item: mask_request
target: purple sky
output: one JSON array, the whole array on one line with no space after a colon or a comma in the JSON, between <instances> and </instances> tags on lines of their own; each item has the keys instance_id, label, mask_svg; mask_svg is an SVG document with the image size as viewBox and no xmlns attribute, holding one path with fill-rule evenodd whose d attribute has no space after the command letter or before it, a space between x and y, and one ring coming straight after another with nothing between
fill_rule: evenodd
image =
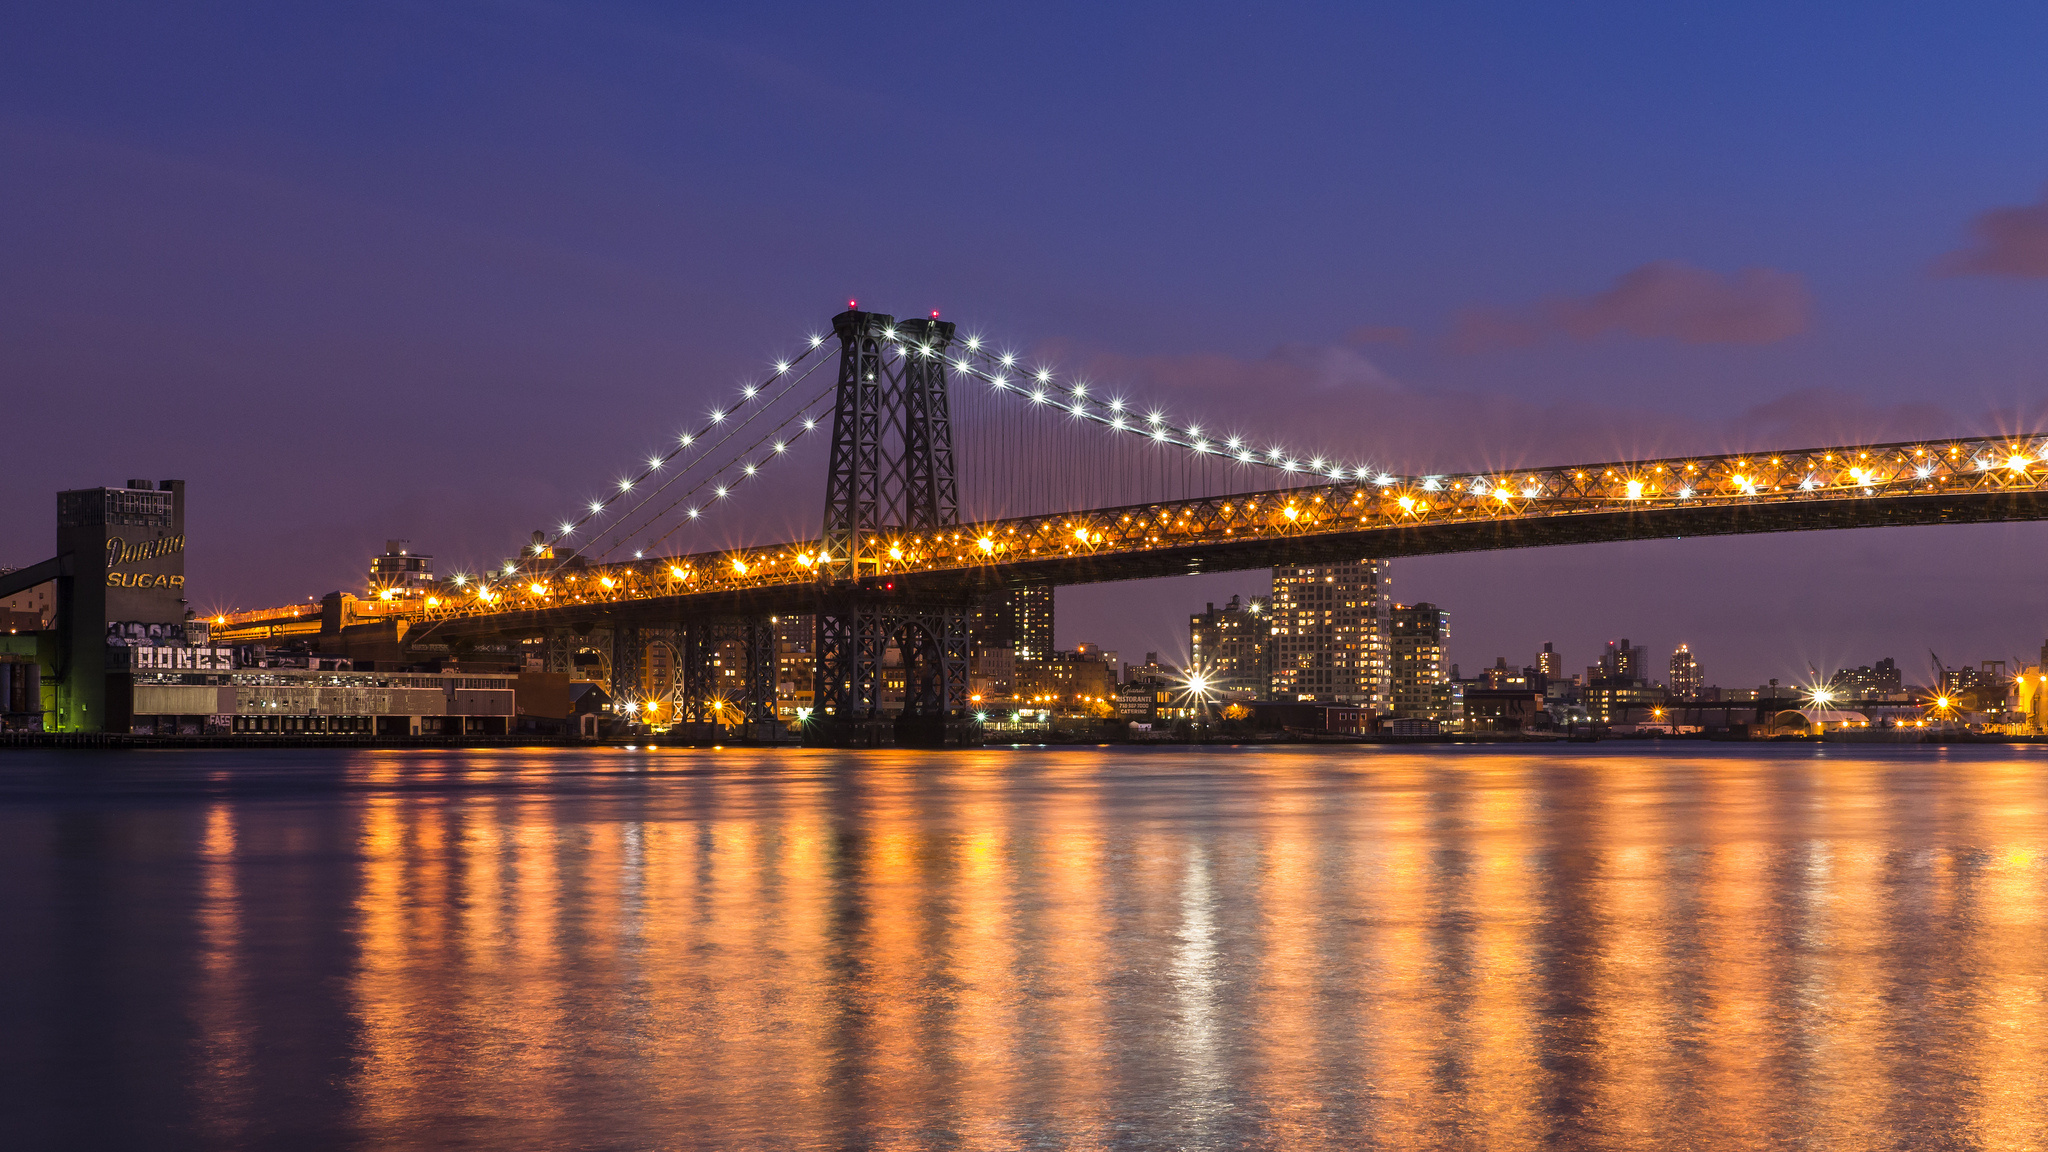
<instances>
[{"instance_id":1,"label":"purple sky","mask_svg":"<svg viewBox=\"0 0 2048 1152\"><path fill-rule=\"evenodd\" d=\"M844 304L945 315L1183 413L1322 452L1441 470L2047 427L2048 343L2048 11L2036 5L1861 7L1416 4L1401 10L1090 5L1010 17L955 5L878 9L556 4L111 6L11 5L0 47L0 362L6 437L0 563L32 563L50 552L54 490L170 475L192 482L190 577L200 606L255 606L361 584L366 557L395 535L455 566L496 560L688 423ZM1712 682L1740 685L1894 655L1917 676L1931 646L1950 662L2035 656L2048 632L2047 525L1889 530L1589 547L1400 562L1396 592L1452 611L1454 658L1468 668L1555 641L1572 668L1622 634L1662 654L1689 641ZM1245 574L1063 591L1060 641L1178 652L1188 611L1264 583ZM813 452L760 502L689 543L816 528L823 460Z\"/></svg>"}]
</instances>

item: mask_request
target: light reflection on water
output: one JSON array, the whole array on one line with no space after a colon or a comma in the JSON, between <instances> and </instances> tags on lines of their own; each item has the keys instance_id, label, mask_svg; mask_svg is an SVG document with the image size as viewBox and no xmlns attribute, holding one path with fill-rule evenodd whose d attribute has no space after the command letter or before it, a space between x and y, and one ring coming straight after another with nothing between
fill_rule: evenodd
<instances>
[{"instance_id":1,"label":"light reflection on water","mask_svg":"<svg viewBox=\"0 0 2048 1152\"><path fill-rule=\"evenodd\" d=\"M2042 874L2048 821L2048 757L2029 749L1703 748L1656 755L1603 746L1533 751L1314 749L902 753L565 751L12 754L0 762L0 1103L19 1147L1540 1147L2027 1146L2041 1143L2048 1103Z\"/></svg>"}]
</instances>

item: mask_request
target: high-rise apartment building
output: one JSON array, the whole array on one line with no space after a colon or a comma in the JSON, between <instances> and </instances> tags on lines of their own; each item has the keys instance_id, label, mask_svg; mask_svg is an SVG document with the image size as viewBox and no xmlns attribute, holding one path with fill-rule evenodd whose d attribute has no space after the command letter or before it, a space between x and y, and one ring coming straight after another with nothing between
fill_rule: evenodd
<instances>
[{"instance_id":1,"label":"high-rise apartment building","mask_svg":"<svg viewBox=\"0 0 2048 1152\"><path fill-rule=\"evenodd\" d=\"M1269 598L1255 596L1247 603L1235 595L1221 608L1210 602L1203 613L1190 616L1190 650L1192 667L1205 673L1212 690L1219 693L1249 693L1262 697L1270 690L1269 640L1270 630Z\"/></svg>"},{"instance_id":2,"label":"high-rise apartment building","mask_svg":"<svg viewBox=\"0 0 2048 1152\"><path fill-rule=\"evenodd\" d=\"M1136 685L1147 688L1171 691L1185 684L1185 671L1162 663L1158 652L1147 652L1144 664L1125 665L1122 683L1127 686Z\"/></svg>"},{"instance_id":3,"label":"high-rise apartment building","mask_svg":"<svg viewBox=\"0 0 2048 1152\"><path fill-rule=\"evenodd\" d=\"M774 634L776 673L776 711L779 719L795 719L810 712L815 705L815 662L816 617L809 614L771 617Z\"/></svg>"},{"instance_id":4,"label":"high-rise apartment building","mask_svg":"<svg viewBox=\"0 0 2048 1152\"><path fill-rule=\"evenodd\" d=\"M1565 678L1561 655L1555 652L1551 642L1545 642L1537 657L1536 668L1551 683L1562 682Z\"/></svg>"},{"instance_id":5,"label":"high-rise apartment building","mask_svg":"<svg viewBox=\"0 0 2048 1152\"><path fill-rule=\"evenodd\" d=\"M1640 683L1647 679L1647 649L1642 646L1632 646L1626 637L1618 641L1608 641L1598 666L1598 678L1613 681Z\"/></svg>"},{"instance_id":6,"label":"high-rise apartment building","mask_svg":"<svg viewBox=\"0 0 2048 1152\"><path fill-rule=\"evenodd\" d=\"M2006 662L2001 660L1982 661L1980 667L1942 668L1938 689L1941 697L1949 700L1956 710L1991 712L2004 710L2011 685L2006 672Z\"/></svg>"},{"instance_id":7,"label":"high-rise apartment building","mask_svg":"<svg viewBox=\"0 0 2048 1152\"><path fill-rule=\"evenodd\" d=\"M1088 651L1053 652L1040 659L1017 664L1013 698L1017 703L1035 707L1087 708L1091 705L1107 704L1114 707L1120 669L1114 662L1115 653L1106 653L1091 645Z\"/></svg>"},{"instance_id":8,"label":"high-rise apartment building","mask_svg":"<svg viewBox=\"0 0 2048 1152\"><path fill-rule=\"evenodd\" d=\"M1450 679L1445 670L1448 636L1448 613L1427 601L1413 605L1393 605L1389 615L1391 658L1391 710L1396 717L1448 720L1451 713Z\"/></svg>"},{"instance_id":9,"label":"high-rise apartment building","mask_svg":"<svg viewBox=\"0 0 2048 1152\"><path fill-rule=\"evenodd\" d=\"M1838 699L1864 700L1902 693L1904 689L1903 676L1893 657L1886 657L1875 664L1839 671L1831 678L1830 685L1835 691Z\"/></svg>"},{"instance_id":10,"label":"high-rise apartment building","mask_svg":"<svg viewBox=\"0 0 2048 1152\"><path fill-rule=\"evenodd\" d=\"M971 651L969 665L969 685L970 703L978 704L988 702L1008 700L1014 692L1016 664L1014 652L1009 648L980 647Z\"/></svg>"},{"instance_id":11,"label":"high-rise apartment building","mask_svg":"<svg viewBox=\"0 0 2048 1152\"><path fill-rule=\"evenodd\" d=\"M1674 698L1692 698L1697 696L1702 685L1702 678L1699 665L1686 644L1680 644L1670 658L1668 688L1670 696Z\"/></svg>"},{"instance_id":12,"label":"high-rise apartment building","mask_svg":"<svg viewBox=\"0 0 2048 1152\"><path fill-rule=\"evenodd\" d=\"M424 589L435 582L431 556L412 552L409 540L389 539L385 554L372 558L368 584L370 595L390 599L396 596L424 595Z\"/></svg>"},{"instance_id":13,"label":"high-rise apartment building","mask_svg":"<svg viewBox=\"0 0 2048 1152\"><path fill-rule=\"evenodd\" d=\"M1386 624L1390 581L1384 561L1362 559L1348 564L1274 567L1269 642L1271 655L1270 692L1274 700L1349 703L1384 711L1388 705L1390 690Z\"/></svg>"},{"instance_id":14,"label":"high-rise apartment building","mask_svg":"<svg viewBox=\"0 0 2048 1152\"><path fill-rule=\"evenodd\" d=\"M1054 587L1050 585L1028 585L1004 589L986 596L976 608L970 625L973 647L977 650L984 648L1010 649L1018 660L1046 659L1054 652Z\"/></svg>"},{"instance_id":15,"label":"high-rise apartment building","mask_svg":"<svg viewBox=\"0 0 2048 1152\"><path fill-rule=\"evenodd\" d=\"M1119 651L1102 648L1099 644L1084 641L1078 643L1073 651L1075 657L1086 660L1094 660L1104 663L1110 670L1110 678L1112 683L1119 681L1122 665Z\"/></svg>"},{"instance_id":16,"label":"high-rise apartment building","mask_svg":"<svg viewBox=\"0 0 2048 1152\"><path fill-rule=\"evenodd\" d=\"M1546 686L1544 674L1535 667L1511 668L1504 657L1497 657L1495 666L1481 671L1476 680L1483 689L1490 691L1528 690L1542 692Z\"/></svg>"}]
</instances>

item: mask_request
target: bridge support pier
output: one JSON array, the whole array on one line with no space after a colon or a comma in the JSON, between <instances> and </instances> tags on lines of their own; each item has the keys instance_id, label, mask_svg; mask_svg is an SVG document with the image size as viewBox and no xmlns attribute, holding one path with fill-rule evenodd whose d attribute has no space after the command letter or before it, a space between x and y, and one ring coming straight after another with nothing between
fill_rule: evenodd
<instances>
[{"instance_id":1,"label":"bridge support pier","mask_svg":"<svg viewBox=\"0 0 2048 1152\"><path fill-rule=\"evenodd\" d=\"M714 703L717 691L717 646L715 630L704 620L683 620L674 626L675 646L677 653L677 721L692 726L708 726L716 723Z\"/></svg>"},{"instance_id":2,"label":"bridge support pier","mask_svg":"<svg viewBox=\"0 0 2048 1152\"><path fill-rule=\"evenodd\" d=\"M614 703L614 716L624 712L627 704L639 704L644 696L644 643L641 628L614 622L611 632L610 662L611 678L611 693Z\"/></svg>"},{"instance_id":3,"label":"bridge support pier","mask_svg":"<svg viewBox=\"0 0 2048 1152\"><path fill-rule=\"evenodd\" d=\"M855 585L824 594L816 618L814 712L803 730L806 745L830 747L940 747L979 744L981 731L967 710L970 607L960 602L907 603ZM884 661L892 644L903 658L904 694L902 710L892 718L884 710Z\"/></svg>"},{"instance_id":4,"label":"bridge support pier","mask_svg":"<svg viewBox=\"0 0 2048 1152\"><path fill-rule=\"evenodd\" d=\"M568 629L549 629L545 635L542 647L542 671L546 673L567 674L571 672L571 635Z\"/></svg>"},{"instance_id":5,"label":"bridge support pier","mask_svg":"<svg viewBox=\"0 0 2048 1152\"><path fill-rule=\"evenodd\" d=\"M957 605L939 605L901 617L897 640L905 667L905 705L895 724L896 743L901 746L936 747L966 743L979 743L979 733L968 712L968 655L970 642L969 611Z\"/></svg>"},{"instance_id":6,"label":"bridge support pier","mask_svg":"<svg viewBox=\"0 0 2048 1152\"><path fill-rule=\"evenodd\" d=\"M744 621L742 628L745 644L745 698L742 703L746 723L750 726L757 724L773 725L776 719L776 656L775 629L767 617L750 617Z\"/></svg>"},{"instance_id":7,"label":"bridge support pier","mask_svg":"<svg viewBox=\"0 0 2048 1152\"><path fill-rule=\"evenodd\" d=\"M696 619L678 622L672 630L676 664L675 732L689 739L717 739L733 728L747 738L771 740L788 736L776 717L776 660L775 629L769 617ZM739 660L737 667L726 661Z\"/></svg>"}]
</instances>

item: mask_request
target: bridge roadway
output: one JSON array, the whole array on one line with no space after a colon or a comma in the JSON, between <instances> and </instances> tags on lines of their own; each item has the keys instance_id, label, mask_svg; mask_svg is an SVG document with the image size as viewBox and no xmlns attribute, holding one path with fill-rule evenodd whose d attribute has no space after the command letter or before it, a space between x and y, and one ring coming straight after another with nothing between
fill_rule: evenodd
<instances>
[{"instance_id":1,"label":"bridge roadway","mask_svg":"<svg viewBox=\"0 0 2048 1152\"><path fill-rule=\"evenodd\" d=\"M2048 519L2048 440L2030 436L1950 440L1434 476L1385 476L1196 499L991 521L928 535L895 535L877 544L878 563L857 582L876 593L922 599L972 595L1005 585L1086 583L1338 561L1631 540L1869 527ZM827 587L816 574L820 543L814 540L612 564L528 560L514 574L446 581L412 621L414 639L473 642L536 635L549 629L607 624L658 626L698 617L797 614L815 611Z\"/></svg>"}]
</instances>

